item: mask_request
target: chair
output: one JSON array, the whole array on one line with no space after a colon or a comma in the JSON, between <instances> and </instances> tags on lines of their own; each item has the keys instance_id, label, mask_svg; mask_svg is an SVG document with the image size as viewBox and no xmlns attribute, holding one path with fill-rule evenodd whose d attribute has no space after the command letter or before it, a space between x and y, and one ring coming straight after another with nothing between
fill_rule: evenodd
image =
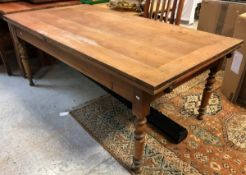
<instances>
[{"instance_id":1,"label":"chair","mask_svg":"<svg viewBox=\"0 0 246 175\"><path fill-rule=\"evenodd\" d=\"M152 19L161 21L162 22L178 25L180 24L184 3L185 0L146 0L146 2L144 8L144 17Z\"/></svg>"}]
</instances>

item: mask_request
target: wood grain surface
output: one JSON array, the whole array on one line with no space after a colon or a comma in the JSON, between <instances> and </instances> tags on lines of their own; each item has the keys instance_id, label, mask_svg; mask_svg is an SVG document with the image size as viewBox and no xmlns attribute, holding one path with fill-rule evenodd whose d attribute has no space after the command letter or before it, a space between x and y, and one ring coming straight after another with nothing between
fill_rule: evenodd
<instances>
[{"instance_id":1,"label":"wood grain surface","mask_svg":"<svg viewBox=\"0 0 246 175\"><path fill-rule=\"evenodd\" d=\"M126 15L103 8L87 5L79 5L73 6L35 11L6 15L6 20L11 23L23 29L30 31L35 35L48 41L55 42L57 46L71 49L71 52L80 53L81 57L85 56L91 61L104 66L107 69L113 70L115 74L119 74L144 87L151 95L156 94L162 90L169 83L191 71L198 70L216 61L236 48L243 42L241 40L225 37L185 28L162 23L139 17Z\"/></svg>"}]
</instances>

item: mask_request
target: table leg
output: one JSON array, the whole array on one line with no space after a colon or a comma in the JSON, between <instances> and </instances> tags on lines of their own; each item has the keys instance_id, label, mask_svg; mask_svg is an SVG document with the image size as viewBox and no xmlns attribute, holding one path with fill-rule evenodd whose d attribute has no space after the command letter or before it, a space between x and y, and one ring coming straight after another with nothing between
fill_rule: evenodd
<instances>
[{"instance_id":1,"label":"table leg","mask_svg":"<svg viewBox=\"0 0 246 175\"><path fill-rule=\"evenodd\" d=\"M18 49L20 56L21 61L23 65L24 69L26 73L26 75L29 81L30 86L34 86L33 80L32 79L32 75L30 66L27 52L26 47L26 43L24 41L20 40L19 41L17 47L18 45Z\"/></svg>"},{"instance_id":2,"label":"table leg","mask_svg":"<svg viewBox=\"0 0 246 175\"><path fill-rule=\"evenodd\" d=\"M135 127L134 138L135 146L134 150L133 163L132 170L136 173L141 173L142 164L143 160L144 151L145 143L145 129L147 121L147 118L146 118L149 113L150 107L150 103L149 101L143 93L139 93L135 98L136 98L134 103L133 101L132 109L133 113L136 117L135 122Z\"/></svg>"},{"instance_id":3,"label":"table leg","mask_svg":"<svg viewBox=\"0 0 246 175\"><path fill-rule=\"evenodd\" d=\"M221 62L215 66L210 68L210 70L205 86L202 97L201 102L200 108L199 109L199 113L197 117L197 119L202 120L204 115L206 111L206 108L208 104L209 100L213 90L213 85L215 81L215 76L219 69L221 64Z\"/></svg>"},{"instance_id":4,"label":"table leg","mask_svg":"<svg viewBox=\"0 0 246 175\"><path fill-rule=\"evenodd\" d=\"M24 69L24 67L21 61L20 55L18 49L18 45L19 41L17 35L16 37L16 32L14 27L11 27L13 26L9 24L8 27L9 25L9 29L13 43L15 51L17 62L20 69L20 71L24 78L26 78L26 73Z\"/></svg>"}]
</instances>

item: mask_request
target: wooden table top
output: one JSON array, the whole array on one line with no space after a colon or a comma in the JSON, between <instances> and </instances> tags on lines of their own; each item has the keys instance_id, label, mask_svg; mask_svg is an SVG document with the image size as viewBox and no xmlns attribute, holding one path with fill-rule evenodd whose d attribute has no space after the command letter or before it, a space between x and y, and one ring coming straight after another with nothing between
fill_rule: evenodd
<instances>
[{"instance_id":1,"label":"wooden table top","mask_svg":"<svg viewBox=\"0 0 246 175\"><path fill-rule=\"evenodd\" d=\"M18 14L5 15L7 21L12 24L32 33L38 37L54 43L60 47L72 49L74 53L79 54L98 64L106 69L113 70L115 74L119 74L145 88L151 94L157 94L167 84L188 72L198 69L208 64L211 64L227 54L239 46L242 42L241 40L225 37L185 28L162 23L156 21L130 15L127 15L103 8L87 5L79 5L74 6L25 12Z\"/></svg>"},{"instance_id":2,"label":"wooden table top","mask_svg":"<svg viewBox=\"0 0 246 175\"><path fill-rule=\"evenodd\" d=\"M21 12L31 10L36 10L40 9L56 7L60 7L70 5L75 5L80 4L80 1L78 0L65 0L67 1L53 2L47 3L35 4L27 2L21 1L14 2L10 2L0 3L0 15L8 14L13 13Z\"/></svg>"}]
</instances>

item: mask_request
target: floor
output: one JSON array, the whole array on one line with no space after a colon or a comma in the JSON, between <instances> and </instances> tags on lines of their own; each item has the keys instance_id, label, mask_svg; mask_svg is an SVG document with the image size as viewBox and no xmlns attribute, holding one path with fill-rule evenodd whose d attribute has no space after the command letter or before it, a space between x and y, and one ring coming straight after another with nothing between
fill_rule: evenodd
<instances>
[{"instance_id":1,"label":"floor","mask_svg":"<svg viewBox=\"0 0 246 175\"><path fill-rule=\"evenodd\" d=\"M73 108L85 102L105 94L105 92L97 85L76 71L60 63L54 66L44 68L35 75L35 79L36 87L30 87L27 81L19 76L8 77L5 72L2 65L0 68L0 138L0 175L84 175L103 174L108 175L115 174L120 175L129 174L124 168L91 137L87 133L67 112Z\"/></svg>"}]
</instances>

